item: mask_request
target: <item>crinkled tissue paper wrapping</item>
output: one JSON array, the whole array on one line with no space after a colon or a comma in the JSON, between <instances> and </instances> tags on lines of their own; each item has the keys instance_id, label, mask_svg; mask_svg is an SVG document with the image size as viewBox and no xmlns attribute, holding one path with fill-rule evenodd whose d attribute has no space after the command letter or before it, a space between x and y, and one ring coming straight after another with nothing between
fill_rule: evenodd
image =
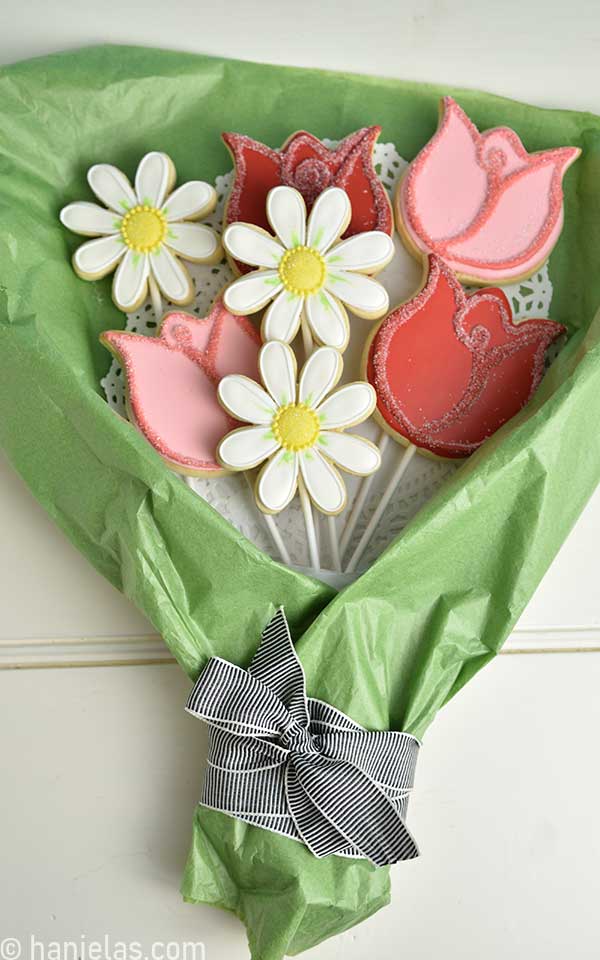
<instances>
[{"instance_id":1,"label":"crinkled tissue paper wrapping","mask_svg":"<svg viewBox=\"0 0 600 960\"><path fill-rule=\"evenodd\" d=\"M284 603L312 695L326 700L369 728L396 728L422 736L435 714L500 648L600 478L600 319L594 316L600 301L600 118L580 113L543 110L472 91L457 91L369 77L278 67L147 49L103 46L16 64L0 72L0 355L1 439L10 459L39 500L81 552L149 617L191 679L213 654L247 665L274 607ZM80 281L71 270L70 256L79 241L60 227L57 217L61 205L86 196L85 173L92 162L107 161L133 174L138 158L152 148L169 152L181 179L212 179L231 165L220 132L235 129L277 147L296 129L307 128L320 137L339 138L361 126L378 123L403 156L411 159L435 130L439 96L451 92L481 129L506 124L517 130L529 151L564 145L579 145L584 153L566 177L566 226L551 259L552 318L567 325L570 337L533 401L468 460L362 577L338 595L328 586L282 566L259 551L166 469L148 443L108 408L98 385L111 360L97 340L101 331L125 325L110 299L110 278L93 284ZM333 856L320 862L298 843L198 807L183 888L185 898L233 910L246 924L253 959L272 960L301 951L365 918L389 901L389 870Z\"/></svg>"}]
</instances>

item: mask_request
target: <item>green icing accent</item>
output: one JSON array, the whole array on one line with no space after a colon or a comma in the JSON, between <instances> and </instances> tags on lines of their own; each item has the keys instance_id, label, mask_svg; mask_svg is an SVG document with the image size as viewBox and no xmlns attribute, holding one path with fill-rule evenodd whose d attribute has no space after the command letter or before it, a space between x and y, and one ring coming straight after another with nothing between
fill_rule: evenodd
<instances>
[{"instance_id":1,"label":"green icing accent","mask_svg":"<svg viewBox=\"0 0 600 960\"><path fill-rule=\"evenodd\" d=\"M264 280L265 285L272 286L278 285L281 282L279 277L278 276L276 277L268 278Z\"/></svg>"},{"instance_id":2,"label":"green icing accent","mask_svg":"<svg viewBox=\"0 0 600 960\"><path fill-rule=\"evenodd\" d=\"M319 300L323 307L327 310L331 310L331 305L323 290L319 291Z\"/></svg>"},{"instance_id":3,"label":"green icing accent","mask_svg":"<svg viewBox=\"0 0 600 960\"><path fill-rule=\"evenodd\" d=\"M285 462L285 463L289 463L293 461L295 454L291 451L286 451L281 458L280 463Z\"/></svg>"},{"instance_id":4,"label":"green icing accent","mask_svg":"<svg viewBox=\"0 0 600 960\"><path fill-rule=\"evenodd\" d=\"M321 226L317 231L315 237L314 236L313 246L317 248L320 244L323 236L323 229Z\"/></svg>"},{"instance_id":5,"label":"green icing accent","mask_svg":"<svg viewBox=\"0 0 600 960\"><path fill-rule=\"evenodd\" d=\"M319 434L318 441L319 444L323 446L327 446L328 442L328 440L323 434Z\"/></svg>"},{"instance_id":6,"label":"green icing accent","mask_svg":"<svg viewBox=\"0 0 600 960\"><path fill-rule=\"evenodd\" d=\"M339 255L332 255L327 258L327 262L328 264L335 263L339 263L343 261L343 257Z\"/></svg>"},{"instance_id":7,"label":"green icing accent","mask_svg":"<svg viewBox=\"0 0 600 960\"><path fill-rule=\"evenodd\" d=\"M292 246L295 247L300 246L300 239L296 231L294 231L293 230L291 240L292 238Z\"/></svg>"},{"instance_id":8,"label":"green icing accent","mask_svg":"<svg viewBox=\"0 0 600 960\"><path fill-rule=\"evenodd\" d=\"M119 206L127 212L131 209L130 204L126 201L122 200L120 201L119 202Z\"/></svg>"}]
</instances>

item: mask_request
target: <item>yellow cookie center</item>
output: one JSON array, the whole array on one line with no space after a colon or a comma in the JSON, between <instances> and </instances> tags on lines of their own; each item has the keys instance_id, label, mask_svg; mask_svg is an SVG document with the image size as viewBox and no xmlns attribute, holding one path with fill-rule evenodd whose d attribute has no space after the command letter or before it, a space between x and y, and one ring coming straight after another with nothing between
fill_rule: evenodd
<instances>
[{"instance_id":1,"label":"yellow cookie center","mask_svg":"<svg viewBox=\"0 0 600 960\"><path fill-rule=\"evenodd\" d=\"M324 259L316 249L305 246L298 246L285 252L279 264L279 276L285 288L292 294L306 296L317 292L323 285L326 273L326 267Z\"/></svg>"},{"instance_id":2,"label":"yellow cookie center","mask_svg":"<svg viewBox=\"0 0 600 960\"><path fill-rule=\"evenodd\" d=\"M121 234L127 246L138 253L148 253L153 251L163 243L166 237L168 228L167 221L162 211L149 205L138 205L129 210L121 222Z\"/></svg>"},{"instance_id":3,"label":"yellow cookie center","mask_svg":"<svg viewBox=\"0 0 600 960\"><path fill-rule=\"evenodd\" d=\"M320 421L315 411L304 403L290 403L280 408L277 412L272 423L273 434L280 445L286 450L296 452L312 447L317 440L320 430Z\"/></svg>"}]
</instances>

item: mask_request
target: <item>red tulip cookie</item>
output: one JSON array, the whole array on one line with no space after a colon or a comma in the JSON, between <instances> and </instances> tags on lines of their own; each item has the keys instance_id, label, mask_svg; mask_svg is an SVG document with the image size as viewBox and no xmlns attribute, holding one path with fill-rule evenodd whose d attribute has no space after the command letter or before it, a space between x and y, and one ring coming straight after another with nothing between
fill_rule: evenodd
<instances>
[{"instance_id":1,"label":"red tulip cookie","mask_svg":"<svg viewBox=\"0 0 600 960\"><path fill-rule=\"evenodd\" d=\"M412 162L399 184L394 201L397 226L409 250L418 258L434 252L465 282L484 285L515 281L531 276L547 259L560 235L563 223L562 177L581 152L578 148L566 147L529 154L514 131L505 127L492 128L481 134L453 98L445 97L441 102L440 120L437 132Z\"/></svg>"},{"instance_id":2,"label":"red tulip cookie","mask_svg":"<svg viewBox=\"0 0 600 960\"><path fill-rule=\"evenodd\" d=\"M543 376L545 355L548 348L566 330L561 324L545 319L531 319L515 324L508 299L501 289L490 289L467 295L451 270L440 258L432 254L428 259L428 271L425 284L417 295L391 312L375 331L366 354L366 377L378 393L376 415L385 429L400 442L413 444L423 452L454 459L467 457L522 408L533 395Z\"/></svg>"},{"instance_id":3,"label":"red tulip cookie","mask_svg":"<svg viewBox=\"0 0 600 960\"><path fill-rule=\"evenodd\" d=\"M374 126L361 129L348 136L334 148L330 148L311 134L303 131L293 134L280 150L275 150L244 135L233 133L224 133L222 138L233 156L235 167L235 179L225 214L224 227L233 222L244 222L269 230L270 226L266 217L266 202L269 191L280 185L293 187L302 195L309 212L318 195L328 187L337 186L345 190L349 197L352 213L351 219L344 233L344 238L368 231L382 231L391 236L393 232L393 215L386 192L374 168L372 155L381 127ZM232 261L238 272L245 273L251 268L242 262Z\"/></svg>"},{"instance_id":4,"label":"red tulip cookie","mask_svg":"<svg viewBox=\"0 0 600 960\"><path fill-rule=\"evenodd\" d=\"M101 341L121 362L127 382L127 406L130 419L172 469L182 474L193 476L217 476L226 472L216 458L217 447L224 436L239 424L224 410L217 398L217 387L225 375L235 373L257 378L260 336L248 318L230 314L219 299L206 318L198 318L183 312L170 312L165 315L157 337L148 337L122 331L106 331L101 336Z\"/></svg>"}]
</instances>

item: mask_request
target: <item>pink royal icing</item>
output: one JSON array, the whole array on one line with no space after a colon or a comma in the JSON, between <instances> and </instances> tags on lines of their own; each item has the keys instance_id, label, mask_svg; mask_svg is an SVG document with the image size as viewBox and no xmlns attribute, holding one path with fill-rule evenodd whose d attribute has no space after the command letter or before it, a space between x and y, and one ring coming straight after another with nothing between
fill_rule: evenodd
<instances>
[{"instance_id":1,"label":"pink royal icing","mask_svg":"<svg viewBox=\"0 0 600 960\"><path fill-rule=\"evenodd\" d=\"M221 406L217 398L218 383L226 374L237 373L256 379L258 375L259 334L247 317L230 315L219 299L206 318L198 318L181 311L168 313L163 320L157 337L148 337L121 331L107 331L101 335L101 341L121 360L127 381L129 413L132 421L161 456L175 469L185 473L215 475L225 472L215 457L218 444L226 434L239 425Z\"/></svg>"},{"instance_id":2,"label":"pink royal icing","mask_svg":"<svg viewBox=\"0 0 600 960\"><path fill-rule=\"evenodd\" d=\"M481 134L453 98L445 97L442 102L442 116L437 132L410 165L396 196L396 214L411 243L422 253L435 252L459 275L481 283L491 283L529 275L547 259L560 234L563 222L562 177L581 152L578 148L561 148L528 154L514 130L504 127L494 128Z\"/></svg>"}]
</instances>

